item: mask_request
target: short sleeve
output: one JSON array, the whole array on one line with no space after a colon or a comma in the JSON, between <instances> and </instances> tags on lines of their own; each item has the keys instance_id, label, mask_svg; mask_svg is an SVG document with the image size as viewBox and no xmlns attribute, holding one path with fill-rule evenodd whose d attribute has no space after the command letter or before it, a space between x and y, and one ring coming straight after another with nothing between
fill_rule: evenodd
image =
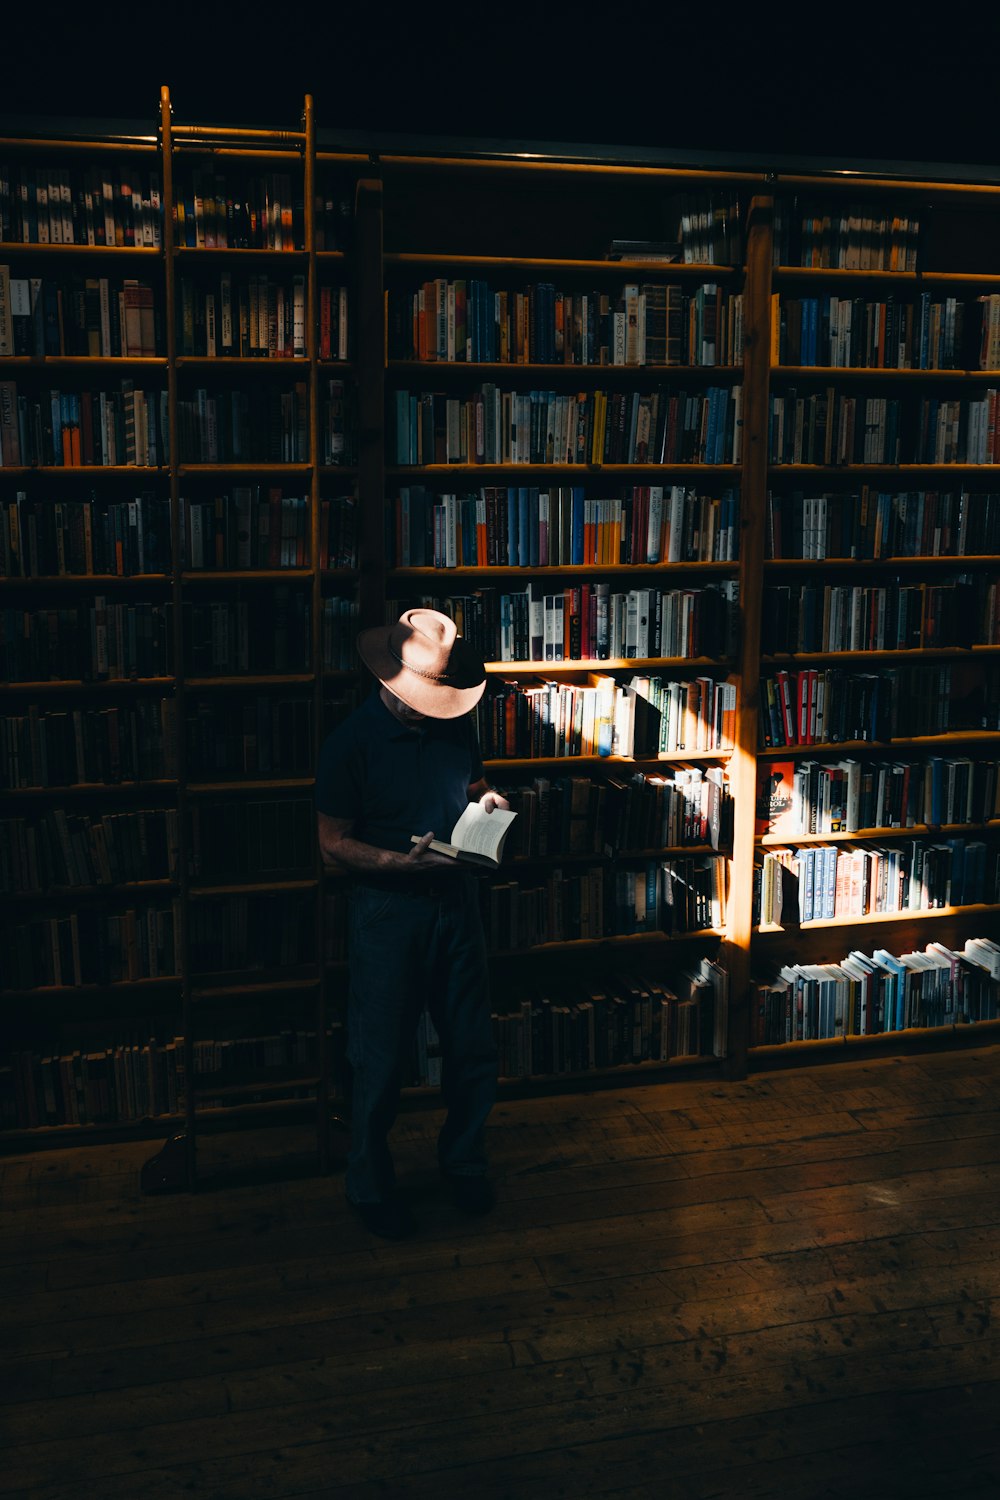
<instances>
[{"instance_id":1,"label":"short sleeve","mask_svg":"<svg viewBox=\"0 0 1000 1500\"><path fill-rule=\"evenodd\" d=\"M334 818L355 820L359 817L362 806L362 761L350 723L343 723L325 739L321 749L317 769L314 797L317 812Z\"/></svg>"}]
</instances>

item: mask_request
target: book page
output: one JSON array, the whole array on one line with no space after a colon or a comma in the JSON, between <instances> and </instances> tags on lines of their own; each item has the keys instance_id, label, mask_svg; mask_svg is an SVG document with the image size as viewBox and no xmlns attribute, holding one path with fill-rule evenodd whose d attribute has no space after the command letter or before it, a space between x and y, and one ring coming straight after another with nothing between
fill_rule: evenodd
<instances>
[{"instance_id":1,"label":"book page","mask_svg":"<svg viewBox=\"0 0 1000 1500\"><path fill-rule=\"evenodd\" d=\"M462 850L482 855L493 860L498 860L503 837L516 816L516 813L498 808L488 814L476 803L470 803L457 822L452 832L452 843Z\"/></svg>"}]
</instances>

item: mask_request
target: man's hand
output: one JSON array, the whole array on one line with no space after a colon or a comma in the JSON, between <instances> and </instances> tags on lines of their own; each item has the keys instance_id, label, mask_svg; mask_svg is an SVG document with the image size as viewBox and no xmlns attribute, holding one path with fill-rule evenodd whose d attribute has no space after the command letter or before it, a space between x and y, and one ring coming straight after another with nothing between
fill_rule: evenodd
<instances>
[{"instance_id":1,"label":"man's hand","mask_svg":"<svg viewBox=\"0 0 1000 1500\"><path fill-rule=\"evenodd\" d=\"M404 866L408 870L415 868L420 870L446 867L455 868L456 861L447 855L443 855L429 849L429 845L435 836L433 832L428 832L419 839L405 856L401 856Z\"/></svg>"},{"instance_id":2,"label":"man's hand","mask_svg":"<svg viewBox=\"0 0 1000 1500\"><path fill-rule=\"evenodd\" d=\"M480 797L478 804L487 814L492 813L495 809L509 810L510 805L508 800L497 791L489 790Z\"/></svg>"}]
</instances>

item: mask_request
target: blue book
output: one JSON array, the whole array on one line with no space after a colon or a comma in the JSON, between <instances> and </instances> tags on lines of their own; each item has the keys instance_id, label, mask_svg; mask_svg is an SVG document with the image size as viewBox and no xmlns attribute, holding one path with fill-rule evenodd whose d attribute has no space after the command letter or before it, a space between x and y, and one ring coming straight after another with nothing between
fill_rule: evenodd
<instances>
[{"instance_id":1,"label":"blue book","mask_svg":"<svg viewBox=\"0 0 1000 1500\"><path fill-rule=\"evenodd\" d=\"M585 498L583 486L573 486L571 498L571 561L573 565L581 565L584 561L584 530Z\"/></svg>"},{"instance_id":2,"label":"blue book","mask_svg":"<svg viewBox=\"0 0 1000 1500\"><path fill-rule=\"evenodd\" d=\"M510 486L507 490L507 566L519 566L518 545L518 491L516 487Z\"/></svg>"},{"instance_id":3,"label":"blue book","mask_svg":"<svg viewBox=\"0 0 1000 1500\"><path fill-rule=\"evenodd\" d=\"M907 1024L905 983L907 972L906 966L896 957L884 949L875 949L872 956L876 963L880 965L888 976L886 987L884 1031L901 1030Z\"/></svg>"}]
</instances>

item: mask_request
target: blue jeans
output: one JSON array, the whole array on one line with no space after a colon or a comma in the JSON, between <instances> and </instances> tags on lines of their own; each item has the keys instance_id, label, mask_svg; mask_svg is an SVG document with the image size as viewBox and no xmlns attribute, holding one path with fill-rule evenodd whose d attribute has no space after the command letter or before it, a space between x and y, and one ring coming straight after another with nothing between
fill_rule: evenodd
<instances>
[{"instance_id":1,"label":"blue jeans","mask_svg":"<svg viewBox=\"0 0 1000 1500\"><path fill-rule=\"evenodd\" d=\"M484 1126L496 1097L497 1064L489 996L486 952L475 877L451 872L420 877L422 884L402 891L357 883L351 890L349 918L350 981L347 1052L353 1073L350 1140L346 1192L353 1202L381 1201L394 1190L394 1172L387 1137L396 1117L402 1071L410 1054L419 1016L426 1004L442 1044L442 1092L448 1112L437 1143L441 1169L454 1175L482 1175L486 1170Z\"/></svg>"}]
</instances>

